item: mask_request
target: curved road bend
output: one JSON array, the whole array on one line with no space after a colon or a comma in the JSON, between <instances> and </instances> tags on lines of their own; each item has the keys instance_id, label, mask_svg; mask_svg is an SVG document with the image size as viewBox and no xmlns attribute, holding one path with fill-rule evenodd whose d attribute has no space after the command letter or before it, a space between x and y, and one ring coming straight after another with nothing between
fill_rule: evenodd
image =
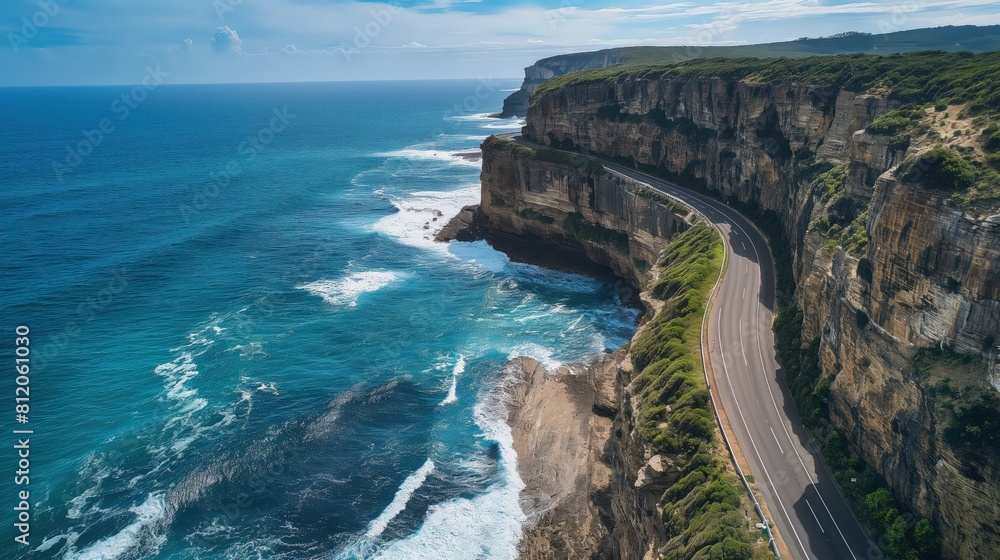
<instances>
[{"instance_id":1,"label":"curved road bend","mask_svg":"<svg viewBox=\"0 0 1000 560\"><path fill-rule=\"evenodd\" d=\"M795 559L846 560L874 560L882 557L842 495L829 469L811 444L778 367L772 329L775 306L775 273L769 247L759 231L745 218L723 203L640 172L601 159L606 168L645 184L690 206L716 226L726 241L729 263L709 319L710 358L716 386L736 439L767 504L776 526ZM534 148L541 147L517 137L515 141Z\"/></svg>"}]
</instances>

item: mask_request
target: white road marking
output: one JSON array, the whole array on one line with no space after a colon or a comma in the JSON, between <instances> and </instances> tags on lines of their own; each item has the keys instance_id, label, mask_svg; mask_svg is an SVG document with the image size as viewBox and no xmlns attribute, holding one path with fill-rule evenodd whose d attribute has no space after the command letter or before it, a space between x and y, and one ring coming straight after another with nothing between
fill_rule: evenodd
<instances>
[{"instance_id":1,"label":"white road marking","mask_svg":"<svg viewBox=\"0 0 1000 560\"><path fill-rule=\"evenodd\" d=\"M741 344L741 352L746 366L748 367L748 361L746 356L745 349L743 341L743 337L742 320L740 320L739 332L739 336Z\"/></svg>"},{"instance_id":2,"label":"white road marking","mask_svg":"<svg viewBox=\"0 0 1000 560\"><path fill-rule=\"evenodd\" d=\"M820 528L823 533L825 534L825 530L820 522L807 498L805 501L815 520L817 524Z\"/></svg>"},{"instance_id":3,"label":"white road marking","mask_svg":"<svg viewBox=\"0 0 1000 560\"><path fill-rule=\"evenodd\" d=\"M785 454L784 453L776 434L773 429L769 425L769 429L770 429L779 448L779 452L781 452L783 456Z\"/></svg>"}]
</instances>

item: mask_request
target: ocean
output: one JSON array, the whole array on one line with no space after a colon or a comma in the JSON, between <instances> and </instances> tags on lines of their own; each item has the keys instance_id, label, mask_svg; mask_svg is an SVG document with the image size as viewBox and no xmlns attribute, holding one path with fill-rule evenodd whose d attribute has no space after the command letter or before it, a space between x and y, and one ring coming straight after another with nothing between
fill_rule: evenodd
<instances>
[{"instance_id":1,"label":"ocean","mask_svg":"<svg viewBox=\"0 0 1000 560\"><path fill-rule=\"evenodd\" d=\"M440 244L431 237L463 206L478 202L480 161L469 156L488 134L519 130L519 121L490 118L517 80L162 86L123 111L124 87L0 89L0 152L3 350L12 363L17 326L31 329L30 417L26 425L14 422L14 371L3 377L5 452L0 456L2 523L12 535L16 490L30 489L30 546L3 540L2 558L156 559L513 559L521 533L520 488L502 394L513 375L504 366L512 356L531 355L549 367L580 363L623 345L635 331L637 318L606 281L513 262L484 242ZM31 428L30 484L16 487L12 429Z\"/></svg>"}]
</instances>

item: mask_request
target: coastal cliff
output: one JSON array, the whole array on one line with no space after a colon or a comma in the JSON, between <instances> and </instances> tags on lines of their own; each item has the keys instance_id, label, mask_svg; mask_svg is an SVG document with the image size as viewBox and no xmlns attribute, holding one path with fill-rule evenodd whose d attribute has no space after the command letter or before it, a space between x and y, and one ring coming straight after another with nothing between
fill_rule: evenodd
<instances>
[{"instance_id":1,"label":"coastal cliff","mask_svg":"<svg viewBox=\"0 0 1000 560\"><path fill-rule=\"evenodd\" d=\"M767 78L768 67L753 68L741 76L713 77L714 70L584 76L551 81L534 94L523 135L534 143L605 156L721 197L774 228L787 244L796 289L790 305L801 310L801 351L813 355L818 367L807 387L834 428L824 438L845 437L849 449L882 475L898 501L933 521L940 533L945 558L994 557L1000 548L1000 483L997 442L997 335L1000 331L1000 217L995 178L982 163L988 159L996 114L970 101L907 103L885 86L845 87L843 82ZM519 150L487 145L484 150L483 205L493 235L517 237L575 250L645 288L641 263L655 262L656 247L677 227L657 229L641 219L644 200L639 192L607 196L615 181L580 166L560 167ZM625 234L627 251L611 251L616 236L608 234L597 244L581 239L580 231L603 235L606 230ZM953 167L965 172L943 187L939 175ZM850 465L831 465L838 475L853 472ZM573 221L602 228L573 229Z\"/></svg>"},{"instance_id":2,"label":"coastal cliff","mask_svg":"<svg viewBox=\"0 0 1000 560\"><path fill-rule=\"evenodd\" d=\"M723 245L717 234L682 207L663 196L609 174L593 160L550 150L528 148L503 138L491 138L483 144L482 204L452 220L458 235L477 222L494 245L511 244L599 263L640 291L646 315L630 346L591 363L549 373L531 359L521 358L510 363L517 380L509 392L509 418L521 476L525 483L521 504L529 518L521 548L522 559L604 558L653 560L669 554L678 560L731 553L733 558L767 557L769 543L753 526L759 521L733 470L712 417L698 349L703 304L721 269Z\"/></svg>"},{"instance_id":3,"label":"coastal cliff","mask_svg":"<svg viewBox=\"0 0 1000 560\"><path fill-rule=\"evenodd\" d=\"M502 112L496 115L503 118L525 117L532 93L546 80L574 72L629 63L638 64L661 64L674 63L700 57L800 57L812 55L858 52L878 54L934 49L953 51L962 50L980 52L1000 49L1000 26L970 26L966 25L899 31L877 34L850 32L819 38L800 38L793 41L754 45L728 46L698 46L705 41L698 39L689 46L643 47L629 47L554 56L540 60L525 68L522 86L505 99ZM562 17L559 10L555 10L552 17Z\"/></svg>"},{"instance_id":4,"label":"coastal cliff","mask_svg":"<svg viewBox=\"0 0 1000 560\"><path fill-rule=\"evenodd\" d=\"M595 52L556 56L540 60L524 69L524 79L520 88L505 99L502 111L497 116L501 118L520 117L525 116L531 95L542 83L551 78L573 72L597 68L602 68L621 63L623 59L621 55L613 50L605 50Z\"/></svg>"}]
</instances>

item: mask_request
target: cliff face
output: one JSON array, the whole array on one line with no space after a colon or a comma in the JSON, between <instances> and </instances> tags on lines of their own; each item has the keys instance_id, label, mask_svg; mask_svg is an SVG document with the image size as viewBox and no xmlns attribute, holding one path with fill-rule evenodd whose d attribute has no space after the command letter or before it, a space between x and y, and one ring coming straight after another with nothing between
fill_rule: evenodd
<instances>
[{"instance_id":1,"label":"cliff face","mask_svg":"<svg viewBox=\"0 0 1000 560\"><path fill-rule=\"evenodd\" d=\"M611 175L587 165L584 157L577 161L546 161L509 142L497 141L484 144L483 158L481 210L489 220L490 237L515 239L521 244L526 240L541 246L555 247L564 252L580 255L595 263L608 267L618 276L629 280L635 288L643 289L649 280L647 273L670 237L687 227L687 223L668 208Z\"/></svg>"},{"instance_id":2,"label":"cliff face","mask_svg":"<svg viewBox=\"0 0 1000 560\"><path fill-rule=\"evenodd\" d=\"M655 265L662 250L673 236L689 227L684 210L624 183L582 159L554 159L551 153L519 147L508 141L492 139L484 143L481 212L487 223L487 237L495 241L509 240L576 255L607 267L639 289L646 289L657 276ZM606 357L577 378L593 385L584 401L592 410L589 422L592 472L577 484L586 490L586 500L571 498L551 506L540 525L530 528L522 544L521 558L541 559L582 558L611 558L629 560L656 560L667 540L659 502L665 489L676 481L680 470L653 456L651 445L635 430L639 421L630 387L633 371L629 355L621 350ZM533 453L528 445L522 454L529 463L518 467L531 487ZM528 440L548 431L550 422L539 428L530 416L532 429L514 431L535 433ZM553 398L529 406L534 415L552 404ZM516 425L526 397L515 398L514 419ZM645 301L652 315L662 302ZM567 429L552 438L563 443ZM552 478L547 470L543 478Z\"/></svg>"},{"instance_id":3,"label":"cliff face","mask_svg":"<svg viewBox=\"0 0 1000 560\"><path fill-rule=\"evenodd\" d=\"M798 304L804 313L802 341L820 339L820 364L824 376L835 376L829 395L831 420L849 440L850 447L884 476L897 497L938 526L947 558L984 557L1000 549L1000 473L994 457L958 452L945 439L946 401L932 389L935 373L928 379L914 368L913 355L920 348L950 348L988 361L1000 330L1000 219L963 211L951 198L895 176L906 149L890 138L866 133L861 129L895 106L881 95L855 93L834 88L705 78L685 80L645 80L573 85L545 93L529 109L523 135L537 143L599 153L676 178L680 182L717 191L722 198L776 214L792 247ZM498 215L497 228L519 235L559 236L517 216L523 205L539 206L542 198L580 204L584 178L564 176L541 168L530 169L506 157L487 154L484 163L484 207ZM986 368L969 368L949 380L963 388L992 391ZM649 231L620 217L610 220L596 212L588 218L623 231ZM818 171L840 169L842 180L817 188ZM509 191L518 182L554 192ZM619 272L633 272L625 260L611 264Z\"/></svg>"}]
</instances>

